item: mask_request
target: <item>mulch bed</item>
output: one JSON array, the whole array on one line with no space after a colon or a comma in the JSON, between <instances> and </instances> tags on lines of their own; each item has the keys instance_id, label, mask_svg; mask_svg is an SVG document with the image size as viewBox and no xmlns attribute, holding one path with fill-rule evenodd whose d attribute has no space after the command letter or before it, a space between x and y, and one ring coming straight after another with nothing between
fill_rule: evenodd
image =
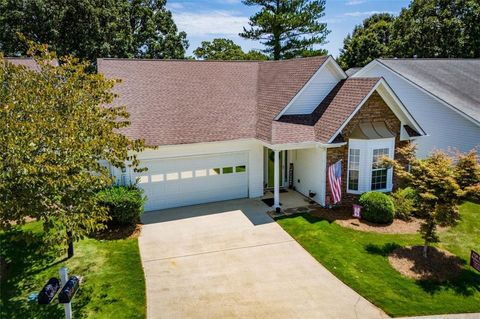
<instances>
[{"instance_id":1,"label":"mulch bed","mask_svg":"<svg viewBox=\"0 0 480 319\"><path fill-rule=\"evenodd\" d=\"M423 257L423 246L413 246L411 247L403 247L393 250L388 259L392 267L404 276L417 280L427 280L441 282L449 281L456 278L462 271L464 262L458 257L447 251L433 247L429 247L427 259Z\"/></svg>"},{"instance_id":2,"label":"mulch bed","mask_svg":"<svg viewBox=\"0 0 480 319\"><path fill-rule=\"evenodd\" d=\"M288 216L301 213L307 213L313 216L319 217L338 224L343 227L361 231L394 234L406 234L417 233L421 224L421 219L413 218L409 221L405 221L396 219L390 224L378 224L358 219L353 217L351 209L340 207L329 209L324 208L316 204L295 208L290 208L283 211L281 215L279 215L274 212L268 212L274 218L284 215ZM438 231L444 231L446 228L439 227Z\"/></svg>"},{"instance_id":3,"label":"mulch bed","mask_svg":"<svg viewBox=\"0 0 480 319\"><path fill-rule=\"evenodd\" d=\"M101 240L114 240L132 238L136 238L140 235L141 229L142 224L136 224L132 225L107 225L109 227L92 235L93 238Z\"/></svg>"}]
</instances>

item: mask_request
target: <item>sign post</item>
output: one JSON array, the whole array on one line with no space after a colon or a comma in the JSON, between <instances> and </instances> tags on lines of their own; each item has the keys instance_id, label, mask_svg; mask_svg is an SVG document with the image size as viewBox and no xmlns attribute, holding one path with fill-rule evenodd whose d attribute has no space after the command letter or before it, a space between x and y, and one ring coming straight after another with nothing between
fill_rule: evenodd
<instances>
[{"instance_id":1,"label":"sign post","mask_svg":"<svg viewBox=\"0 0 480 319\"><path fill-rule=\"evenodd\" d=\"M473 250L471 250L470 264L472 267L473 268L480 272L480 254L476 252Z\"/></svg>"},{"instance_id":2,"label":"sign post","mask_svg":"<svg viewBox=\"0 0 480 319\"><path fill-rule=\"evenodd\" d=\"M62 267L59 272L60 274L61 283L62 287L67 283L68 279L68 270L66 267ZM72 319L72 313L71 302L67 302L69 303L64 303L65 314L65 318L68 319Z\"/></svg>"}]
</instances>

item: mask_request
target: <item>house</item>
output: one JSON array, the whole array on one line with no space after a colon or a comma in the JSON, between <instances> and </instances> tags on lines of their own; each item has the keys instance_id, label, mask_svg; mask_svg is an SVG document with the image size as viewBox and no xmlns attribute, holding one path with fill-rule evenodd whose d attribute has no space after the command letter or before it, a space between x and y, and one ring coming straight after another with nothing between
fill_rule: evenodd
<instances>
[{"instance_id":1,"label":"house","mask_svg":"<svg viewBox=\"0 0 480 319\"><path fill-rule=\"evenodd\" d=\"M112 174L125 183L137 181L148 197L146 211L238 198L262 196L267 188L274 191L274 208L280 208L280 189L290 187L323 205L331 202L332 195L327 180L327 166L342 160L344 202L350 201L357 195L369 190L392 191L394 180L392 170L378 167L374 164L381 155L395 157L395 150L401 143L425 135L424 131L383 78L348 78L331 56L305 58L282 61L199 61L112 59L98 59L98 71L110 78L122 79L115 89L118 96L115 103L126 106L130 116L131 125L122 132L132 138L144 138L148 146L156 146L138 154L142 166L149 169L143 173L112 168Z\"/></svg>"},{"instance_id":2,"label":"house","mask_svg":"<svg viewBox=\"0 0 480 319\"><path fill-rule=\"evenodd\" d=\"M351 70L352 78L373 77L383 77L418 123L425 129L427 136L417 139L417 156L425 157L435 149L449 151L450 147L465 153L480 145L480 59L376 59L360 70Z\"/></svg>"}]
</instances>

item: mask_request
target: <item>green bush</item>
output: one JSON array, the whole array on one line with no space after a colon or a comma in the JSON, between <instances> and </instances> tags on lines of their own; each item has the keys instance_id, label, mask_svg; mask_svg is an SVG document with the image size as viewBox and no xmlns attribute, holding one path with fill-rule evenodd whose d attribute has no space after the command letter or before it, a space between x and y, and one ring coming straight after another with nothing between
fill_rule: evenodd
<instances>
[{"instance_id":1,"label":"green bush","mask_svg":"<svg viewBox=\"0 0 480 319\"><path fill-rule=\"evenodd\" d=\"M363 207L362 212L362 218L368 221L378 223L387 224L392 222L394 217L394 204L391 198L387 195L383 193L379 192L371 191L373 192L367 192L361 195L360 200L360 205Z\"/></svg>"},{"instance_id":2,"label":"green bush","mask_svg":"<svg viewBox=\"0 0 480 319\"><path fill-rule=\"evenodd\" d=\"M112 186L114 187L106 188L98 193L98 199L103 205L107 206L113 223L120 224L134 224L139 221L139 219L144 210L144 205L146 198L143 194L144 191L134 186Z\"/></svg>"},{"instance_id":3,"label":"green bush","mask_svg":"<svg viewBox=\"0 0 480 319\"><path fill-rule=\"evenodd\" d=\"M403 189L399 189L391 194L391 198L394 204L395 212L395 217L406 221L410 220L412 215L416 210L415 204L416 198L416 193L412 188L408 187Z\"/></svg>"}]
</instances>

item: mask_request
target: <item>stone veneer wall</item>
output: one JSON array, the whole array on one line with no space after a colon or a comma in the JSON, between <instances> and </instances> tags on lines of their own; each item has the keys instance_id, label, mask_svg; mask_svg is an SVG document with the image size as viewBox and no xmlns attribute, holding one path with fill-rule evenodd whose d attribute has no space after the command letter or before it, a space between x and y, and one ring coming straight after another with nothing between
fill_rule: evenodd
<instances>
[{"instance_id":1,"label":"stone veneer wall","mask_svg":"<svg viewBox=\"0 0 480 319\"><path fill-rule=\"evenodd\" d=\"M389 129L396 134L395 145L395 149L409 142L400 141L400 130L401 122L391 110L377 92L374 92L358 112L345 127L342 131L343 138L348 142L350 135L359 123L368 122L379 122L384 121ZM347 177L348 155L348 144L343 146L335 148L329 148L327 151L327 167L339 160L342 159L342 199L341 206L350 206L358 201L359 195L349 194L347 192ZM327 179L327 188L326 195L333 199ZM397 178L394 172L393 182L393 186L395 189L397 182ZM397 152L395 152L395 158L398 157Z\"/></svg>"}]
</instances>

